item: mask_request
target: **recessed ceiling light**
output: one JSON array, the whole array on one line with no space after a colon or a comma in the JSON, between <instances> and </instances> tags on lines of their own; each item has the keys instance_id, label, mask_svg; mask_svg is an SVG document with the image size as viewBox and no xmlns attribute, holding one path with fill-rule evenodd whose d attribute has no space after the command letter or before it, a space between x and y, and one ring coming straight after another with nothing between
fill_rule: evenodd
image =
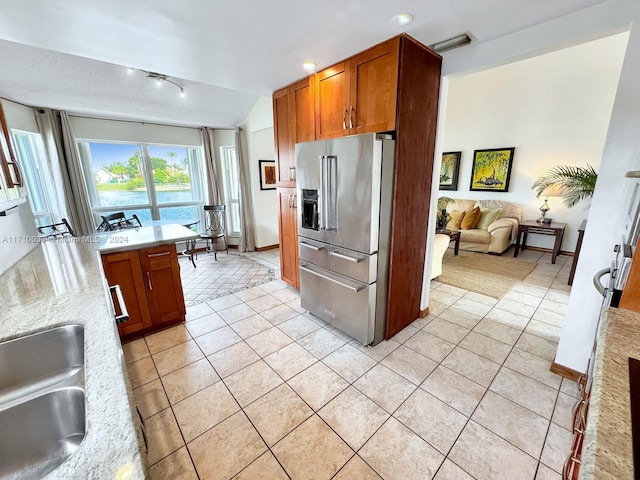
<instances>
[{"instance_id":1,"label":"recessed ceiling light","mask_svg":"<svg viewBox=\"0 0 640 480\"><path fill-rule=\"evenodd\" d=\"M127 69L127 73L130 75L133 74L134 70L132 67L130 67Z\"/></svg>"},{"instance_id":2,"label":"recessed ceiling light","mask_svg":"<svg viewBox=\"0 0 640 480\"><path fill-rule=\"evenodd\" d=\"M393 17L392 16L391 22L394 24L402 26L406 25L412 22L414 18L411 14L405 13L401 13L403 14L398 14Z\"/></svg>"},{"instance_id":3,"label":"recessed ceiling light","mask_svg":"<svg viewBox=\"0 0 640 480\"><path fill-rule=\"evenodd\" d=\"M310 71L315 69L317 65L313 62L307 62L303 63L303 68L306 70Z\"/></svg>"}]
</instances>

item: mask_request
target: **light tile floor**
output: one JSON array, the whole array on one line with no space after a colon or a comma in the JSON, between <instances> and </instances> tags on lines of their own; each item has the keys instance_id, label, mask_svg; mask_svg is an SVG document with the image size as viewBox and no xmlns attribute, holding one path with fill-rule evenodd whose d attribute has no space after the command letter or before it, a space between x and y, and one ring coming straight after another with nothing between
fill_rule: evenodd
<instances>
[{"instance_id":1,"label":"light tile floor","mask_svg":"<svg viewBox=\"0 0 640 480\"><path fill-rule=\"evenodd\" d=\"M199 253L195 261L198 266L194 268L189 258L183 256L179 257L181 278L186 306L195 305L222 296L265 283L279 277L279 263L278 250L274 250L249 254L240 254L232 249L229 254L222 252L218 252L217 261L212 253Z\"/></svg>"},{"instance_id":2,"label":"light tile floor","mask_svg":"<svg viewBox=\"0 0 640 480\"><path fill-rule=\"evenodd\" d=\"M560 470L571 443L570 410L578 394L576 385L549 372L568 295L567 280L571 259L563 256L552 266L549 255L525 250L519 258L538 262L536 269L501 301L432 281L431 316L414 321L394 338L369 349L302 310L297 292L278 280L189 307L186 323L124 345L132 389L146 423L151 479L334 479L539 480L561 479ZM254 254L259 261L277 263L277 251Z\"/></svg>"}]
</instances>

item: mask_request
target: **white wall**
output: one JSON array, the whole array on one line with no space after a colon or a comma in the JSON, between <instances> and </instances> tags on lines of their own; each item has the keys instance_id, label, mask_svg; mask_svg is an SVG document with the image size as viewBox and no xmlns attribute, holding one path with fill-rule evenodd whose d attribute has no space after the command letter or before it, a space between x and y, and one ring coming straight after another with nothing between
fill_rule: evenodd
<instances>
[{"instance_id":1,"label":"white wall","mask_svg":"<svg viewBox=\"0 0 640 480\"><path fill-rule=\"evenodd\" d=\"M640 12L633 23L621 74L603 154L601 167L589 217L579 261L556 356L557 363L578 371L585 371L595 332L602 298L596 293L591 281L595 272L609 266L612 259L612 250L624 230L624 219L634 181L624 178L626 170L640 170L640 77Z\"/></svg>"},{"instance_id":2,"label":"white wall","mask_svg":"<svg viewBox=\"0 0 640 480\"><path fill-rule=\"evenodd\" d=\"M260 190L259 160L275 160L275 154L273 124L273 114L271 98L267 97L260 97L245 120L243 126L246 130L249 161L256 232L256 247L260 248L279 244L278 229L278 210L276 190Z\"/></svg>"},{"instance_id":3,"label":"white wall","mask_svg":"<svg viewBox=\"0 0 640 480\"><path fill-rule=\"evenodd\" d=\"M75 116L70 116L70 121L75 137L79 139L140 142L167 145L202 146L202 138L199 128L193 128L162 125L147 123L100 119Z\"/></svg>"},{"instance_id":4,"label":"white wall","mask_svg":"<svg viewBox=\"0 0 640 480\"><path fill-rule=\"evenodd\" d=\"M531 187L536 178L552 167L558 165L592 165L598 170L628 35L627 32L469 75L451 79L448 88L447 108L442 151L463 151L457 191L443 191L439 194L454 198L495 199L516 203L524 209L524 218L534 220L540 216L539 208L544 199L537 199ZM474 149L516 147L508 193L469 191ZM589 214L585 209L589 202L584 202L569 210L559 198L550 198L548 218L568 224L561 249L574 252L580 223ZM529 245L552 248L554 238L532 234L528 240Z\"/></svg>"},{"instance_id":5,"label":"white wall","mask_svg":"<svg viewBox=\"0 0 640 480\"><path fill-rule=\"evenodd\" d=\"M28 201L19 205L18 211L6 216L0 216L0 275L6 271L39 244L32 241L37 234L34 219ZM28 131L37 131L37 126L34 130L35 118L31 108L5 100L2 100L8 127Z\"/></svg>"},{"instance_id":6,"label":"white wall","mask_svg":"<svg viewBox=\"0 0 640 480\"><path fill-rule=\"evenodd\" d=\"M4 99L2 101L9 128L35 133L39 133L38 127L36 121L35 115L32 108Z\"/></svg>"}]
</instances>

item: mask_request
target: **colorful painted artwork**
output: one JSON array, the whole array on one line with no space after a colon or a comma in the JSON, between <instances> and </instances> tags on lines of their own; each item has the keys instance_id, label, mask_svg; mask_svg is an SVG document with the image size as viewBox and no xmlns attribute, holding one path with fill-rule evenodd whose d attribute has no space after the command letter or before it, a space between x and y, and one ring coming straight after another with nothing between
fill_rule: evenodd
<instances>
[{"instance_id":1,"label":"colorful painted artwork","mask_svg":"<svg viewBox=\"0 0 640 480\"><path fill-rule=\"evenodd\" d=\"M267 160L259 160L260 180L260 190L270 190L276 188L276 168L275 161Z\"/></svg>"},{"instance_id":2,"label":"colorful painted artwork","mask_svg":"<svg viewBox=\"0 0 640 480\"><path fill-rule=\"evenodd\" d=\"M460 166L461 152L446 152L442 154L439 189L442 190L450 190L457 191L459 168Z\"/></svg>"},{"instance_id":3,"label":"colorful painted artwork","mask_svg":"<svg viewBox=\"0 0 640 480\"><path fill-rule=\"evenodd\" d=\"M510 148L489 149L481 150L475 150L474 155L470 188L471 191L486 191L507 192L508 190L513 159L515 148Z\"/></svg>"}]
</instances>

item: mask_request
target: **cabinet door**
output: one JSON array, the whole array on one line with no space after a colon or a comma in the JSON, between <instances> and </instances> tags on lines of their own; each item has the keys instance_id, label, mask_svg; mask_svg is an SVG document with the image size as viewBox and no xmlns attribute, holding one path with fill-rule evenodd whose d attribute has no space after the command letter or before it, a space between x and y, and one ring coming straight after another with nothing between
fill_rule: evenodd
<instances>
[{"instance_id":1,"label":"cabinet door","mask_svg":"<svg viewBox=\"0 0 640 480\"><path fill-rule=\"evenodd\" d=\"M140 261L152 324L156 326L168 325L185 320L185 308L184 299L180 276L180 269L175 245L165 245L157 247L139 250Z\"/></svg>"},{"instance_id":2,"label":"cabinet door","mask_svg":"<svg viewBox=\"0 0 640 480\"><path fill-rule=\"evenodd\" d=\"M321 71L316 76L316 106L315 110L316 122L316 139L322 139L333 138L348 135L348 120L347 116L349 103L349 81L350 73L348 60Z\"/></svg>"},{"instance_id":3,"label":"cabinet door","mask_svg":"<svg viewBox=\"0 0 640 480\"><path fill-rule=\"evenodd\" d=\"M151 326L151 321L138 253L137 251L129 251L102 255L102 264L107 281L110 286L119 285L121 289L130 319L126 322L118 324L118 329L120 336L131 334Z\"/></svg>"},{"instance_id":4,"label":"cabinet door","mask_svg":"<svg viewBox=\"0 0 640 480\"><path fill-rule=\"evenodd\" d=\"M279 235L281 274L282 280L294 287L299 288L298 248L297 241L297 202L295 189L278 189L279 215Z\"/></svg>"},{"instance_id":5,"label":"cabinet door","mask_svg":"<svg viewBox=\"0 0 640 480\"><path fill-rule=\"evenodd\" d=\"M291 187L295 186L293 167L295 166L294 152L293 127L293 101L290 93L290 89L287 87L273 93L274 130L276 157L277 186Z\"/></svg>"},{"instance_id":6,"label":"cabinet door","mask_svg":"<svg viewBox=\"0 0 640 480\"><path fill-rule=\"evenodd\" d=\"M290 94L293 100L293 113L292 111L294 125L293 132L293 144L315 140L315 125L314 102L315 76L310 76L290 86Z\"/></svg>"},{"instance_id":7,"label":"cabinet door","mask_svg":"<svg viewBox=\"0 0 640 480\"><path fill-rule=\"evenodd\" d=\"M348 114L350 134L357 134L395 130L396 104L398 80L399 38L395 38L351 58L350 63L351 72L350 101Z\"/></svg>"},{"instance_id":8,"label":"cabinet door","mask_svg":"<svg viewBox=\"0 0 640 480\"><path fill-rule=\"evenodd\" d=\"M16 188L13 192L8 192L8 198L17 198L25 193L18 192L17 187L23 187L23 182L20 170L16 161L16 157L12 142L11 133L7 124L1 100L0 101L0 163L7 187L11 190Z\"/></svg>"}]
</instances>

